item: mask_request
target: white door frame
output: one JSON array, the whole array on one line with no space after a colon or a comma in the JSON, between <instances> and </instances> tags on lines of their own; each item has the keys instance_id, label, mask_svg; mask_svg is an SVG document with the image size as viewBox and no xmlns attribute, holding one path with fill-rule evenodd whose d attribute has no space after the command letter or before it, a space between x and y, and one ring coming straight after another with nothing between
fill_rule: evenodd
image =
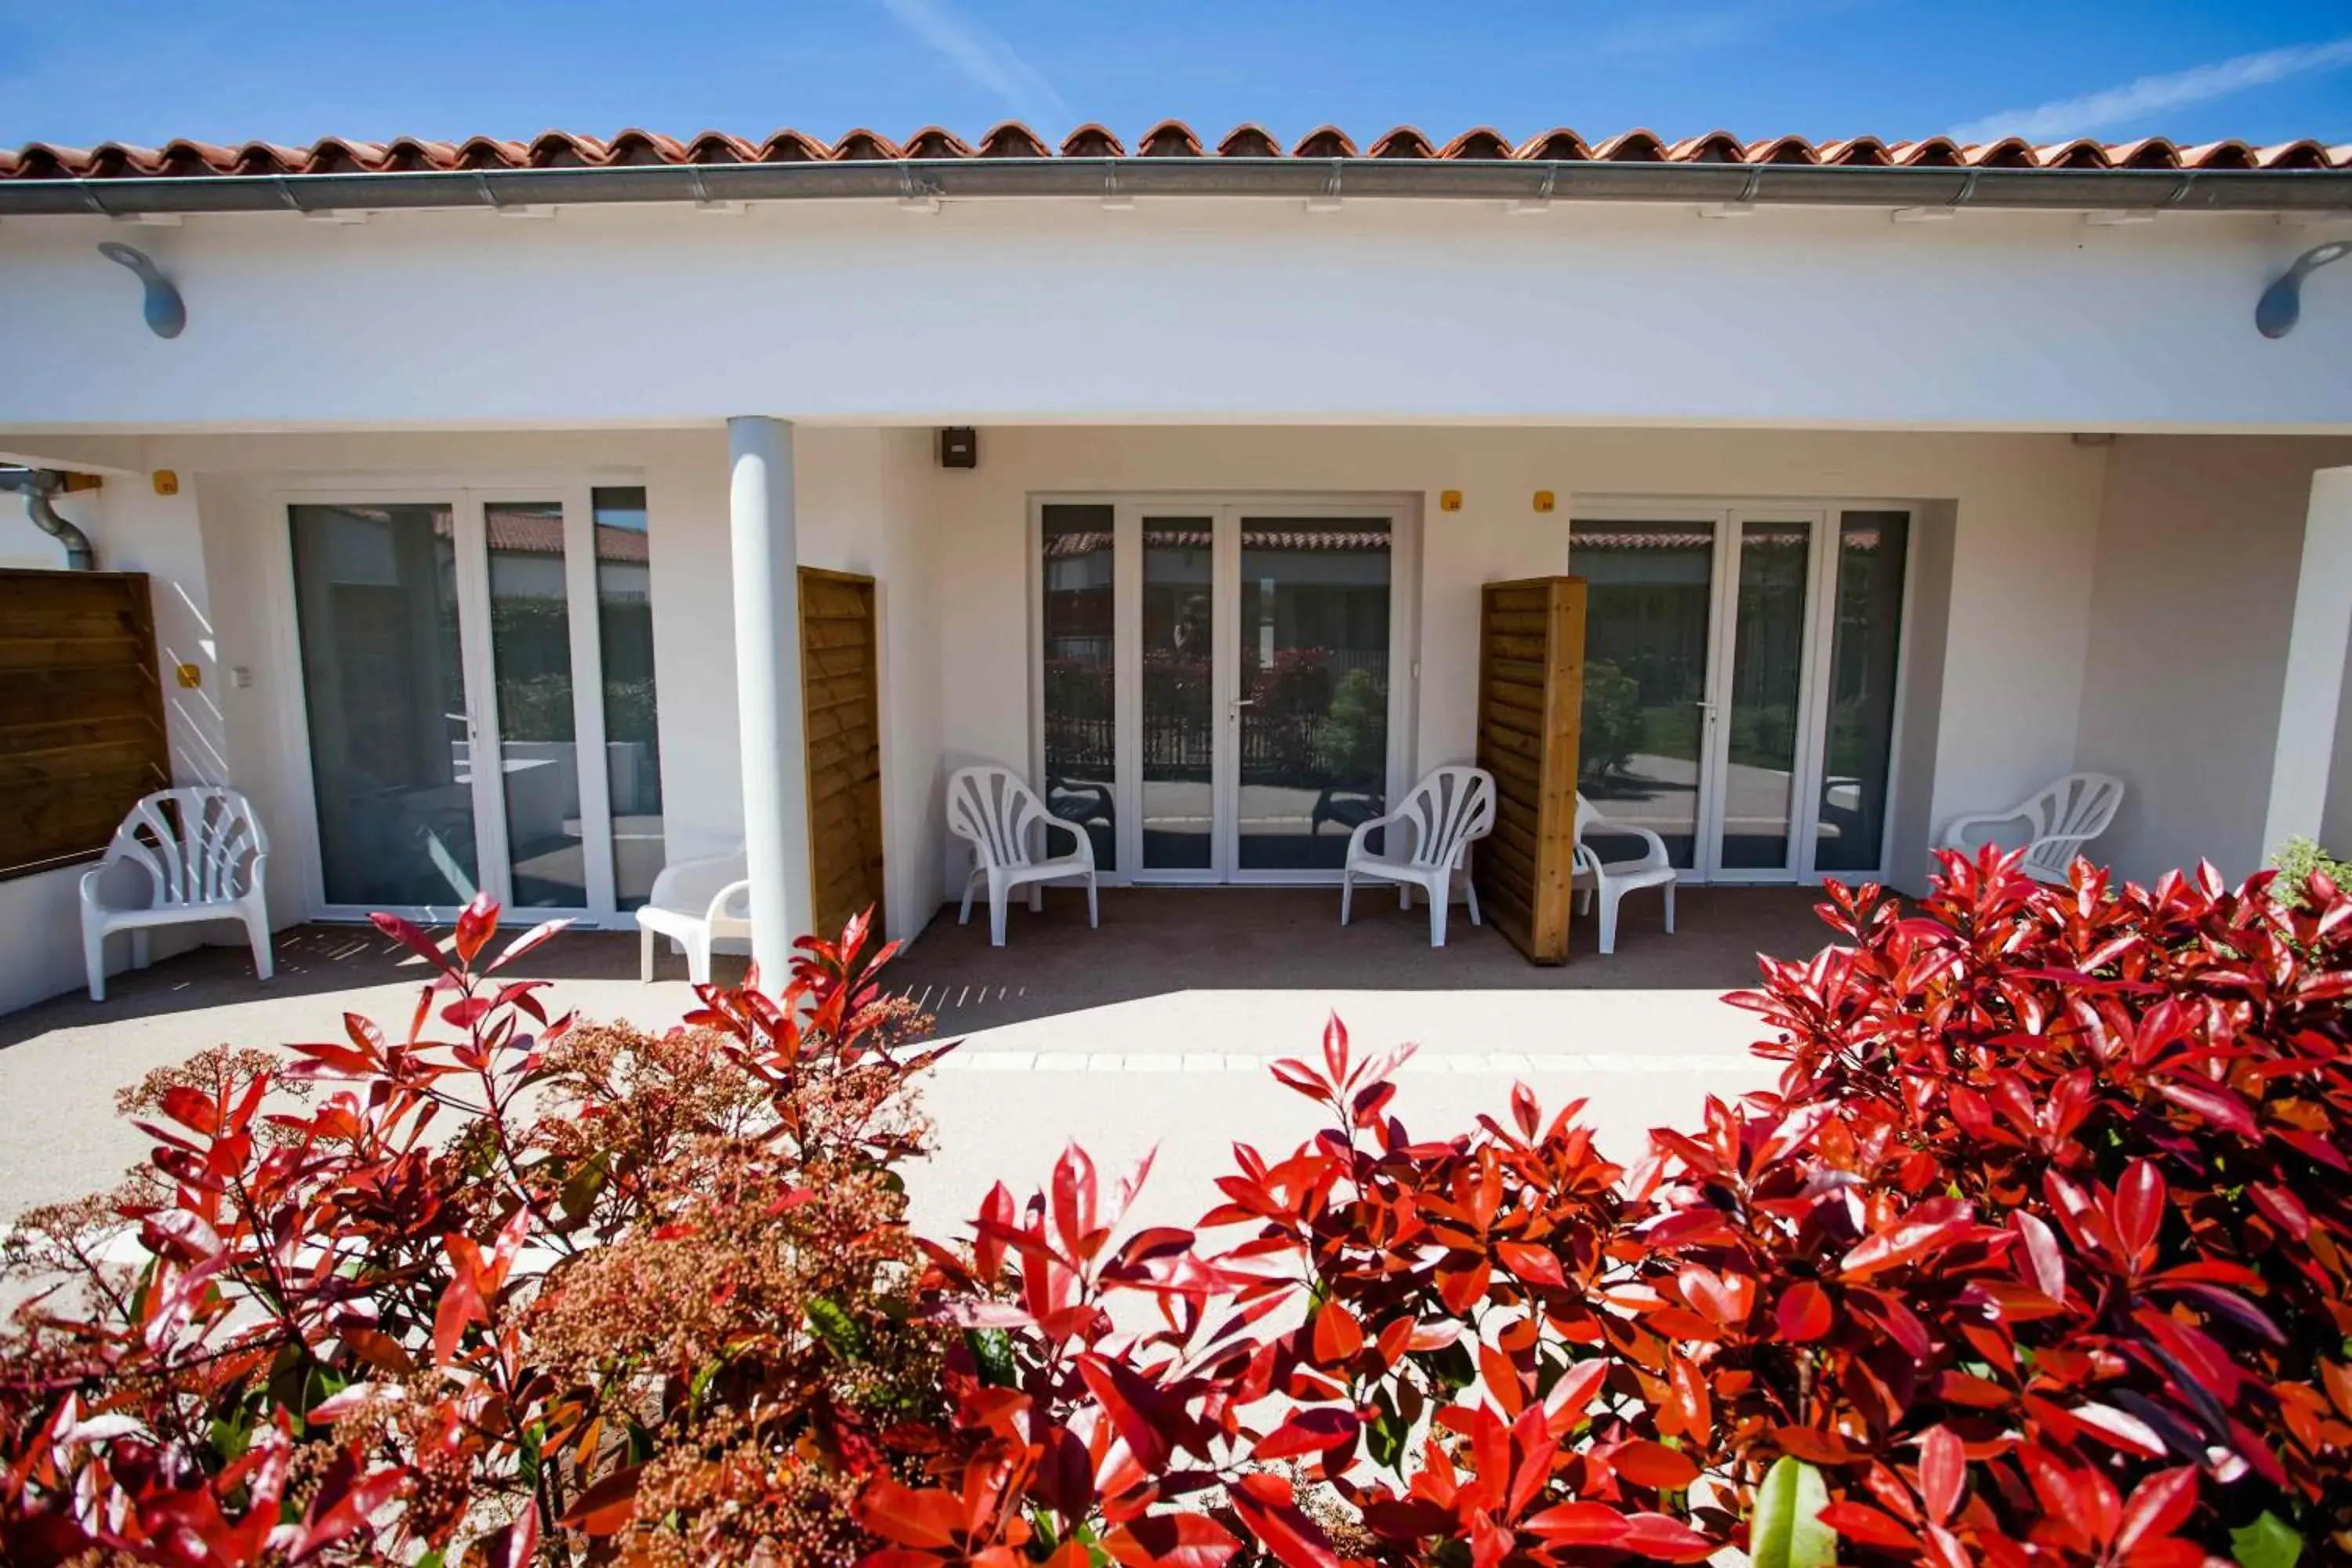
<instances>
[{"instance_id":1,"label":"white door frame","mask_svg":"<svg viewBox=\"0 0 2352 1568\"><path fill-rule=\"evenodd\" d=\"M272 668L294 672L294 679L278 682L280 721L288 736L282 784L295 805L290 846L301 878L307 919L355 921L378 911L427 922L446 922L459 906L404 905L385 909L331 902L325 894L322 848L295 579L290 509L296 506L441 506L450 510L475 837L476 884L514 917L565 918L589 927L628 924L616 910L604 712L592 489L597 484L642 485L641 474L367 477L356 483L276 485L262 491L275 570L270 586ZM486 504L522 500L562 503L568 637L572 675L575 765L579 774L586 904L565 908L513 909L491 626Z\"/></svg>"},{"instance_id":2,"label":"white door frame","mask_svg":"<svg viewBox=\"0 0 2352 1568\"><path fill-rule=\"evenodd\" d=\"M1698 770L1694 866L1682 873L1687 881L1729 884L1800 883L1834 877L1851 882L1884 879L1895 825L1891 803L1899 797L1900 745L1891 745L1885 792L1888 804L1876 861L1872 868L1821 873L1815 867L1822 795L1826 770L1840 534L1844 512L1899 512L1910 519L1897 641L1891 734L1900 739L1906 705L1915 578L1919 552L1918 506L1910 501L1843 498L1675 498L1572 496L1569 571L1575 573L1572 525L1578 521L1680 522L1708 525L1714 530L1708 648ZM1727 868L1721 863L1729 775L1729 715L1737 648L1738 577L1744 524L1750 521L1805 521L1810 527L1795 766L1792 770L1789 864L1776 868Z\"/></svg>"},{"instance_id":3,"label":"white door frame","mask_svg":"<svg viewBox=\"0 0 2352 1568\"><path fill-rule=\"evenodd\" d=\"M1042 542L1044 510L1048 505L1102 505L1114 509L1115 784L1118 869L1100 879L1111 885L1337 885L1339 871L1242 869L1238 865L1240 579L1241 519L1255 514L1297 518L1381 518L1388 523L1391 540L1389 700L1385 791L1395 801L1413 776L1421 533L1417 498L1389 493L1181 491L1034 492L1029 498L1025 559L1029 605L1030 765L1033 778L1044 779ZM1205 868L1152 871L1142 868L1141 763L1142 740L1142 525L1147 515L1205 518L1213 530L1213 732L1211 865Z\"/></svg>"}]
</instances>

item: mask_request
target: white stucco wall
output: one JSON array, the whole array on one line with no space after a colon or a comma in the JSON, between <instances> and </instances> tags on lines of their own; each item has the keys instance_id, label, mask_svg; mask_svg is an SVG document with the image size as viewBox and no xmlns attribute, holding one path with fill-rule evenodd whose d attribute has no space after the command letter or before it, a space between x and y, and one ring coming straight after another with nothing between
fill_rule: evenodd
<instances>
[{"instance_id":1,"label":"white stucco wall","mask_svg":"<svg viewBox=\"0 0 2352 1568\"><path fill-rule=\"evenodd\" d=\"M1930 738L1906 732L1905 798L1917 791L1916 765L1932 767L1925 800L1898 814L1897 865L1923 866L1927 823L2014 797L2072 765L2105 454L2059 437L1750 432L1316 428L985 428L977 471L938 475L938 573L954 590L939 596L946 767L987 759L1024 763L1027 746L1026 496L1038 490L1396 492L1422 498L1423 522L1416 769L1467 756L1473 749L1477 584L1489 580L1568 570L1568 527L1578 496L1868 499L1951 502L1950 600L1942 612L1951 649L1927 696L1938 728ZM1555 490L1559 510L1546 517L1531 510L1536 489ZM1462 511L1440 512L1437 491L1463 489Z\"/></svg>"},{"instance_id":2,"label":"white stucco wall","mask_svg":"<svg viewBox=\"0 0 2352 1568\"><path fill-rule=\"evenodd\" d=\"M99 217L15 218L0 228L0 342L41 375L0 378L0 424L52 430L708 424L741 413L912 423L1475 420L2071 429L2352 427L2352 310L2311 309L2290 339L2263 341L2250 321L2256 296L2302 248L2352 227L2290 228L2259 215L2168 214L2151 225L2096 227L2075 213L1964 212L1949 224L1894 224L1885 210L1769 208L1736 222L1706 222L1688 205L1562 205L1543 216L1509 216L1501 202L1350 200L1329 215L1278 200L1145 200L1127 213L1066 199L953 202L927 218L886 201L772 203L726 217L668 205L562 208L549 221L517 222L483 210L383 214L344 226L275 213L201 216L136 235L185 296L187 331L163 342L142 327L134 281L93 249L121 232Z\"/></svg>"},{"instance_id":3,"label":"white stucco wall","mask_svg":"<svg viewBox=\"0 0 2352 1568\"><path fill-rule=\"evenodd\" d=\"M2124 805L2098 852L2128 876L2145 879L2207 858L2233 880L2257 868L2275 846L2265 841L2265 824L2282 720L2282 694L2315 468L2352 459L2352 442L2285 438L2123 437L2111 447L2095 566L2090 641L2074 765L2117 774L2128 787Z\"/></svg>"}]
</instances>

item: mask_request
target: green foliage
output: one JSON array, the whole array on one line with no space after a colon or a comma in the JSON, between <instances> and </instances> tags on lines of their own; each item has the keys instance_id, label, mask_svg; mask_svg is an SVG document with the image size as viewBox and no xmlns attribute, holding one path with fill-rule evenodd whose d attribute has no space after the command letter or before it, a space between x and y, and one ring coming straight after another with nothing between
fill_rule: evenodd
<instances>
[{"instance_id":1,"label":"green foliage","mask_svg":"<svg viewBox=\"0 0 2352 1568\"><path fill-rule=\"evenodd\" d=\"M2273 893L2284 903L2293 907L2300 905L2307 896L2307 883L2314 871L2322 872L2341 889L2352 888L2352 863L2336 858L2307 836L2291 838L2273 855L2271 863L2281 873L2273 885Z\"/></svg>"},{"instance_id":2,"label":"green foliage","mask_svg":"<svg viewBox=\"0 0 2352 1568\"><path fill-rule=\"evenodd\" d=\"M1751 1568L1828 1568L1836 1562L1836 1534L1817 1518L1830 1501L1821 1473L1803 1461L1785 1454L1771 1465L1759 1489L1749 1523L1749 1554Z\"/></svg>"},{"instance_id":3,"label":"green foliage","mask_svg":"<svg viewBox=\"0 0 2352 1568\"><path fill-rule=\"evenodd\" d=\"M1585 783L1609 779L1622 772L1641 737L1643 729L1640 683L1608 659L1587 662L1582 683L1579 774Z\"/></svg>"},{"instance_id":4,"label":"green foliage","mask_svg":"<svg viewBox=\"0 0 2352 1568\"><path fill-rule=\"evenodd\" d=\"M1380 779L1385 773L1387 748L1387 691L1385 682L1370 670L1360 668L1348 672L1341 679L1315 733L1318 764L1333 781L1344 783Z\"/></svg>"}]
</instances>

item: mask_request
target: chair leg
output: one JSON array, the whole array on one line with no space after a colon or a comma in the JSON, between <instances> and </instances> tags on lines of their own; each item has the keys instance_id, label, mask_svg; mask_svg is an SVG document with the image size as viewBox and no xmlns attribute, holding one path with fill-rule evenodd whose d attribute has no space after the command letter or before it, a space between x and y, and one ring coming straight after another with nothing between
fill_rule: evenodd
<instances>
[{"instance_id":1,"label":"chair leg","mask_svg":"<svg viewBox=\"0 0 2352 1568\"><path fill-rule=\"evenodd\" d=\"M1043 902L1043 882L1032 882L1029 886L1027 898L1028 907L1032 913L1042 913Z\"/></svg>"},{"instance_id":2,"label":"chair leg","mask_svg":"<svg viewBox=\"0 0 2352 1568\"><path fill-rule=\"evenodd\" d=\"M990 912L992 946L1000 947L1005 945L1007 909L1010 890L998 874L992 872L988 879L988 894Z\"/></svg>"},{"instance_id":3,"label":"chair leg","mask_svg":"<svg viewBox=\"0 0 2352 1568\"><path fill-rule=\"evenodd\" d=\"M253 953L257 981L267 982L274 978L274 954L266 913L258 909L247 908L243 916Z\"/></svg>"},{"instance_id":4,"label":"chair leg","mask_svg":"<svg viewBox=\"0 0 2352 1568\"><path fill-rule=\"evenodd\" d=\"M152 947L149 931L144 928L133 928L131 932L131 960L132 968L142 971L152 964Z\"/></svg>"},{"instance_id":5,"label":"chair leg","mask_svg":"<svg viewBox=\"0 0 2352 1568\"><path fill-rule=\"evenodd\" d=\"M104 1002L106 979L104 934L101 929L85 920L83 936L88 986L90 998L93 1002Z\"/></svg>"},{"instance_id":6,"label":"chair leg","mask_svg":"<svg viewBox=\"0 0 2352 1568\"><path fill-rule=\"evenodd\" d=\"M1339 922L1343 927L1348 926L1350 921L1352 892L1352 870L1343 870L1342 895Z\"/></svg>"},{"instance_id":7,"label":"chair leg","mask_svg":"<svg viewBox=\"0 0 2352 1568\"><path fill-rule=\"evenodd\" d=\"M966 878L959 920L959 925L969 924L971 911L974 884L979 879L980 873L976 870Z\"/></svg>"},{"instance_id":8,"label":"chair leg","mask_svg":"<svg viewBox=\"0 0 2352 1568\"><path fill-rule=\"evenodd\" d=\"M1401 910L1408 911L1412 909L1412 888L1410 883L1398 883Z\"/></svg>"},{"instance_id":9,"label":"chair leg","mask_svg":"<svg viewBox=\"0 0 2352 1568\"><path fill-rule=\"evenodd\" d=\"M1087 895L1090 929L1099 929L1098 895L1097 884L1094 876L1090 871L1087 878Z\"/></svg>"},{"instance_id":10,"label":"chair leg","mask_svg":"<svg viewBox=\"0 0 2352 1568\"><path fill-rule=\"evenodd\" d=\"M689 980L696 984L707 984L710 982L712 937L707 929L685 940Z\"/></svg>"},{"instance_id":11,"label":"chair leg","mask_svg":"<svg viewBox=\"0 0 2352 1568\"><path fill-rule=\"evenodd\" d=\"M651 928L641 926L641 984L651 984L655 978L656 958L656 933Z\"/></svg>"},{"instance_id":12,"label":"chair leg","mask_svg":"<svg viewBox=\"0 0 2352 1568\"><path fill-rule=\"evenodd\" d=\"M1599 952L1603 955L1613 954L1619 910L1619 900L1617 889L1604 887L1598 894L1600 913L1599 923Z\"/></svg>"},{"instance_id":13,"label":"chair leg","mask_svg":"<svg viewBox=\"0 0 2352 1568\"><path fill-rule=\"evenodd\" d=\"M1469 918L1474 926L1483 926L1482 916L1474 883L1465 879L1465 889Z\"/></svg>"},{"instance_id":14,"label":"chair leg","mask_svg":"<svg viewBox=\"0 0 2352 1568\"><path fill-rule=\"evenodd\" d=\"M1670 882L1664 887L1664 931L1666 934L1674 934L1675 929L1675 885Z\"/></svg>"},{"instance_id":15,"label":"chair leg","mask_svg":"<svg viewBox=\"0 0 2352 1568\"><path fill-rule=\"evenodd\" d=\"M1433 893L1430 900L1431 947L1441 950L1444 945L1450 900L1441 889Z\"/></svg>"}]
</instances>

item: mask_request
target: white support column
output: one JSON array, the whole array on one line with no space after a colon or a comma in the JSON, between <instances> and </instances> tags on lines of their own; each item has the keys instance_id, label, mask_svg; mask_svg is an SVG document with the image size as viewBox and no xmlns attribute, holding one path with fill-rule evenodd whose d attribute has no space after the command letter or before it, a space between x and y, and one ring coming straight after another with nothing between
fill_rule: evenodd
<instances>
[{"instance_id":1,"label":"white support column","mask_svg":"<svg viewBox=\"0 0 2352 1568\"><path fill-rule=\"evenodd\" d=\"M780 993L787 980L792 942L812 918L805 735L791 425L764 416L729 419L730 534L743 805L753 950L764 989Z\"/></svg>"},{"instance_id":2,"label":"white support column","mask_svg":"<svg viewBox=\"0 0 2352 1568\"><path fill-rule=\"evenodd\" d=\"M2318 837L2330 789L2330 773L2347 668L2347 640L2352 640L2352 467L2319 470L2314 477L2292 623L2263 846L2265 855L2293 837Z\"/></svg>"}]
</instances>

